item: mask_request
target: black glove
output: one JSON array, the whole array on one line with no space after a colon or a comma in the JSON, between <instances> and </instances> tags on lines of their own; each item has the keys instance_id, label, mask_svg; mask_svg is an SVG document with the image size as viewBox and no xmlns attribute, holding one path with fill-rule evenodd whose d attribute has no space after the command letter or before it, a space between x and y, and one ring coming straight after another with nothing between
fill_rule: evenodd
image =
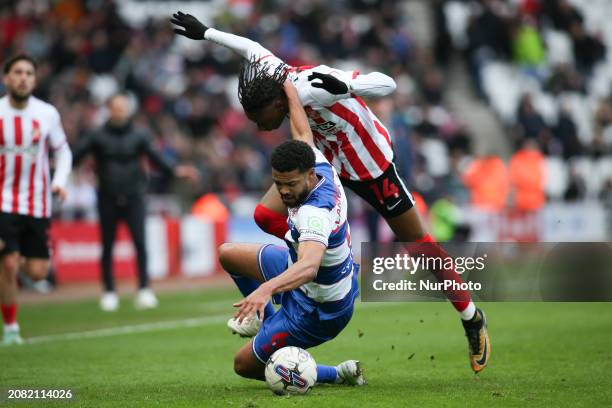
<instances>
[{"instance_id":1,"label":"black glove","mask_svg":"<svg viewBox=\"0 0 612 408\"><path fill-rule=\"evenodd\" d=\"M346 94L349 90L347 84L340 80L334 76L329 74L324 74L317 72L315 72L308 76L308 80L312 81L319 78L322 82L312 82L311 85L317 88L321 88L334 95Z\"/></svg>"},{"instance_id":2,"label":"black glove","mask_svg":"<svg viewBox=\"0 0 612 408\"><path fill-rule=\"evenodd\" d=\"M177 28L173 29L176 34L182 35L188 38L196 40L200 40L204 39L204 33L209 28L202 24L198 19L193 16L189 14L185 14L179 11L174 14L171 19L171 23L179 26L185 29L183 30Z\"/></svg>"}]
</instances>

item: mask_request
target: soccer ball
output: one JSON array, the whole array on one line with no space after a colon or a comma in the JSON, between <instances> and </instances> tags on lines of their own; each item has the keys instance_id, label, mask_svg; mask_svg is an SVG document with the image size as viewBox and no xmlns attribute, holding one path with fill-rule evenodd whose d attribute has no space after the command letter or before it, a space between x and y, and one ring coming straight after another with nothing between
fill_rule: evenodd
<instances>
[{"instance_id":1,"label":"soccer ball","mask_svg":"<svg viewBox=\"0 0 612 408\"><path fill-rule=\"evenodd\" d=\"M296 394L305 394L315 385L317 378L316 362L310 354L305 350L298 347L291 346L282 348L273 353L267 362L265 369L265 375L266 381L270 389L277 395Z\"/></svg>"}]
</instances>

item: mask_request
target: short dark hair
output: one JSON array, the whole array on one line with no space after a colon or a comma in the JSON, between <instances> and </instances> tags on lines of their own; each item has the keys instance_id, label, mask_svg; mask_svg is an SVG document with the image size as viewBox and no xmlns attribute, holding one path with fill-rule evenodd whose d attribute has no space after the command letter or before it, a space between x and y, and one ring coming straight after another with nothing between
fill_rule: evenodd
<instances>
[{"instance_id":1,"label":"short dark hair","mask_svg":"<svg viewBox=\"0 0 612 408\"><path fill-rule=\"evenodd\" d=\"M265 62L260 62L254 57L249 60L245 60L242 65L239 73L238 96L245 112L256 112L268 105L275 99L284 94L283 86L288 74L288 66L284 64L280 64L272 71L269 63Z\"/></svg>"},{"instance_id":2,"label":"short dark hair","mask_svg":"<svg viewBox=\"0 0 612 408\"><path fill-rule=\"evenodd\" d=\"M272 168L277 171L282 172L290 172L297 169L301 174L315 167L315 154L311 146L310 146L304 142L296 140L290 140L282 143L273 150L270 161Z\"/></svg>"},{"instance_id":3,"label":"short dark hair","mask_svg":"<svg viewBox=\"0 0 612 408\"><path fill-rule=\"evenodd\" d=\"M27 61L32 64L35 70L36 70L38 65L37 64L36 60L32 57L26 54L17 54L6 61L3 68L4 74L8 74L12 68L14 64L20 61Z\"/></svg>"}]
</instances>

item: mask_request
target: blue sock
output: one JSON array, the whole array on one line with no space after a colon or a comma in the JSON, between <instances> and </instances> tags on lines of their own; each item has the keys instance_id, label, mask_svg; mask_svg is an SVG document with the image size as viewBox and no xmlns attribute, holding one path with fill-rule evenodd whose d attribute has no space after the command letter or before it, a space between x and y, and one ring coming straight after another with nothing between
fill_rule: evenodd
<instances>
[{"instance_id":1,"label":"blue sock","mask_svg":"<svg viewBox=\"0 0 612 408\"><path fill-rule=\"evenodd\" d=\"M260 283L253 279L239 276L231 274L229 274L236 284L243 296L246 297L254 291L260 286ZM275 312L274 308L269 301L265 308L264 313L264 320L272 316Z\"/></svg>"},{"instance_id":2,"label":"blue sock","mask_svg":"<svg viewBox=\"0 0 612 408\"><path fill-rule=\"evenodd\" d=\"M317 365L317 383L328 383L335 384L338 376L336 366Z\"/></svg>"}]
</instances>

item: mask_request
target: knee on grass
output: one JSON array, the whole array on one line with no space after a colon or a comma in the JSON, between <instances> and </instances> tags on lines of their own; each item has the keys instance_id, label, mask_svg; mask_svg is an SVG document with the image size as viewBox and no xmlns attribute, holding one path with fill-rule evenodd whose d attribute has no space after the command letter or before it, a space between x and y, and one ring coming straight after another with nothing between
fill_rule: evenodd
<instances>
[{"instance_id":1,"label":"knee on grass","mask_svg":"<svg viewBox=\"0 0 612 408\"><path fill-rule=\"evenodd\" d=\"M234 372L238 375L245 378L256 379L262 379L259 377L263 377L263 369L260 375L256 374L257 367L253 366L252 362L245 358L240 353L235 356L234 361Z\"/></svg>"}]
</instances>

